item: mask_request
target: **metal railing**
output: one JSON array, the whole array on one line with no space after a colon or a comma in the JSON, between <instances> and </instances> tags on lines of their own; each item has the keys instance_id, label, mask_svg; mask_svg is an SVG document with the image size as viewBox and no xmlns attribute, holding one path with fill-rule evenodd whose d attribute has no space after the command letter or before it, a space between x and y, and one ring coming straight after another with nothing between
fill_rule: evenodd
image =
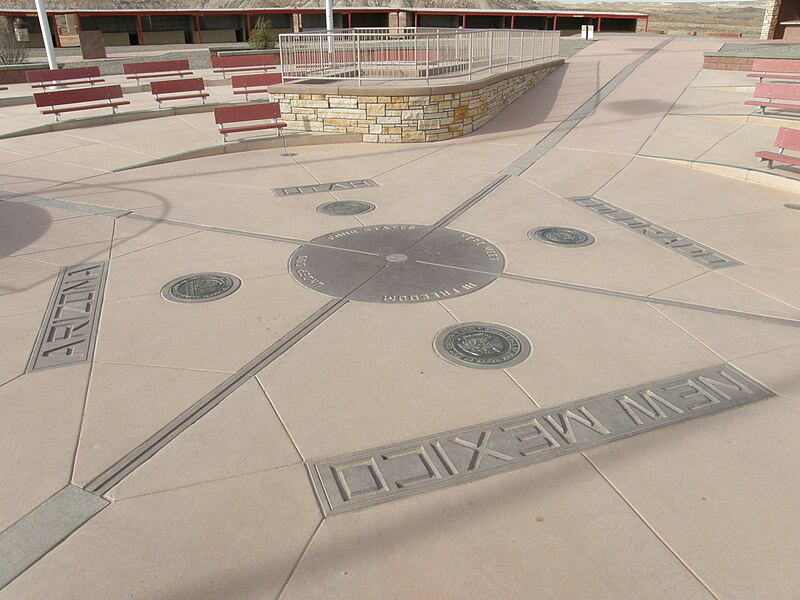
<instances>
[{"instance_id":1,"label":"metal railing","mask_svg":"<svg viewBox=\"0 0 800 600\"><path fill-rule=\"evenodd\" d=\"M291 34L281 34L279 38L283 79L359 80L416 79L429 79L451 77L465 77L471 80L478 73L544 62L558 58L559 52L560 32L532 30L437 30L409 28L384 28Z\"/></svg>"}]
</instances>

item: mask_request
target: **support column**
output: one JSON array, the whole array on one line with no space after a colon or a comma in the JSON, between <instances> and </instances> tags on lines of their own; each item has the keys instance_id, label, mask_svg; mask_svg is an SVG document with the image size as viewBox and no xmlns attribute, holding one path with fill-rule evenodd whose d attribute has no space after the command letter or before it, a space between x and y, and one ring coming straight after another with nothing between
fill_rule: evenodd
<instances>
[{"instance_id":1,"label":"support column","mask_svg":"<svg viewBox=\"0 0 800 600\"><path fill-rule=\"evenodd\" d=\"M42 32L43 40L48 61L49 68L53 70L58 68L53 45L52 36L50 29L49 20L44 5L44 0L35 0L35 2L38 18Z\"/></svg>"},{"instance_id":2,"label":"support column","mask_svg":"<svg viewBox=\"0 0 800 600\"><path fill-rule=\"evenodd\" d=\"M137 26L137 34L139 42L139 45L145 45L144 34L141 21L141 15L137 14L136 16Z\"/></svg>"},{"instance_id":3,"label":"support column","mask_svg":"<svg viewBox=\"0 0 800 600\"><path fill-rule=\"evenodd\" d=\"M56 47L62 47L59 29L58 28L58 23L54 14L52 17L53 34L54 32Z\"/></svg>"},{"instance_id":4,"label":"support column","mask_svg":"<svg viewBox=\"0 0 800 600\"><path fill-rule=\"evenodd\" d=\"M770 39L774 39L781 5L781 0L772 0L766 9L761 31L760 38L765 40Z\"/></svg>"},{"instance_id":5,"label":"support column","mask_svg":"<svg viewBox=\"0 0 800 600\"><path fill-rule=\"evenodd\" d=\"M200 17L199 15L195 15L195 21L197 37L197 43L202 43L202 34L201 30Z\"/></svg>"}]
</instances>

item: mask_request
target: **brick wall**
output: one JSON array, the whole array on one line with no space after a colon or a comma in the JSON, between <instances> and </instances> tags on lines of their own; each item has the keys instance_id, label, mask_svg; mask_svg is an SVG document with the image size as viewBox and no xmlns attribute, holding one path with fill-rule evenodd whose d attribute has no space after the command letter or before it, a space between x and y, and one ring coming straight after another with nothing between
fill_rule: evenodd
<instances>
[{"instance_id":1,"label":"brick wall","mask_svg":"<svg viewBox=\"0 0 800 600\"><path fill-rule=\"evenodd\" d=\"M705 55L703 69L719 70L742 71L752 71L753 57L735 56Z\"/></svg>"},{"instance_id":2,"label":"brick wall","mask_svg":"<svg viewBox=\"0 0 800 600\"><path fill-rule=\"evenodd\" d=\"M281 103L282 119L286 121L289 129L311 131L361 134L364 142L422 142L452 139L476 130L561 65L563 59L492 76L480 82L471 82L463 84L412 88L380 87L349 88L332 86L332 90L324 90L317 86L290 84L271 87L273 99Z\"/></svg>"}]
</instances>

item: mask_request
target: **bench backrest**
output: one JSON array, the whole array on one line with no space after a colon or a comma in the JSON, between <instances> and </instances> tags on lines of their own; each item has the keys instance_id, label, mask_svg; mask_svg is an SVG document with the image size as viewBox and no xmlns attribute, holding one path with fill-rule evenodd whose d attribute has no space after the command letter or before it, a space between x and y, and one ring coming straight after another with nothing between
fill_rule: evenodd
<instances>
[{"instance_id":1,"label":"bench backrest","mask_svg":"<svg viewBox=\"0 0 800 600\"><path fill-rule=\"evenodd\" d=\"M188 58L187 59L174 60L123 64L123 70L126 75L141 75L151 73L176 72L183 71L189 71L190 69Z\"/></svg>"},{"instance_id":2,"label":"bench backrest","mask_svg":"<svg viewBox=\"0 0 800 600\"><path fill-rule=\"evenodd\" d=\"M763 59L755 58L753 61L753 71L769 73L800 73L800 60L794 59Z\"/></svg>"},{"instance_id":3,"label":"bench backrest","mask_svg":"<svg viewBox=\"0 0 800 600\"><path fill-rule=\"evenodd\" d=\"M271 119L277 119L281 116L279 103L275 102L266 103L246 104L236 106L218 107L214 109L215 122L219 125L223 125L227 123L231 123Z\"/></svg>"},{"instance_id":4,"label":"bench backrest","mask_svg":"<svg viewBox=\"0 0 800 600\"><path fill-rule=\"evenodd\" d=\"M255 66L270 66L278 64L278 54L255 54L251 55L211 56L212 68L231 68Z\"/></svg>"},{"instance_id":5,"label":"bench backrest","mask_svg":"<svg viewBox=\"0 0 800 600\"><path fill-rule=\"evenodd\" d=\"M205 88L203 78L188 78L186 79L170 80L150 83L152 94L157 95L196 91L201 91Z\"/></svg>"},{"instance_id":6,"label":"bench backrest","mask_svg":"<svg viewBox=\"0 0 800 600\"><path fill-rule=\"evenodd\" d=\"M70 80L100 78L100 70L98 66L89 66L87 67L63 68L53 70L47 69L29 70L25 72L27 83L44 83L56 81L68 81Z\"/></svg>"},{"instance_id":7,"label":"bench backrest","mask_svg":"<svg viewBox=\"0 0 800 600\"><path fill-rule=\"evenodd\" d=\"M34 93L35 105L40 108L58 106L103 100L110 100L122 98L123 96L122 90L120 85L111 85L69 90L62 90Z\"/></svg>"},{"instance_id":8,"label":"bench backrest","mask_svg":"<svg viewBox=\"0 0 800 600\"><path fill-rule=\"evenodd\" d=\"M776 100L783 100L800 101L800 85L788 83L760 83L755 86L754 98L764 98Z\"/></svg>"},{"instance_id":9,"label":"bench backrest","mask_svg":"<svg viewBox=\"0 0 800 600\"><path fill-rule=\"evenodd\" d=\"M800 130L796 129L782 127L777 134L774 145L779 148L783 148L795 151L800 151Z\"/></svg>"},{"instance_id":10,"label":"bench backrest","mask_svg":"<svg viewBox=\"0 0 800 600\"><path fill-rule=\"evenodd\" d=\"M282 83L282 77L280 73L268 73L266 74L237 75L231 76L232 86L233 89L242 89L266 86L280 84Z\"/></svg>"}]
</instances>

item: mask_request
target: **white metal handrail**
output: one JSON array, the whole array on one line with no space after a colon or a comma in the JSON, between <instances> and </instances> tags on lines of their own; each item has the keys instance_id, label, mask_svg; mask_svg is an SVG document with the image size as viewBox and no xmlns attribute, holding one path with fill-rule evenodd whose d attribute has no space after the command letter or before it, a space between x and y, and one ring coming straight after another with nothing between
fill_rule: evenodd
<instances>
[{"instance_id":1,"label":"white metal handrail","mask_svg":"<svg viewBox=\"0 0 800 600\"><path fill-rule=\"evenodd\" d=\"M518 30L440 30L409 28L366 28L361 29L281 34L279 38L283 79L338 79L365 80L408 79L426 79L449 77L471 77L481 72L545 62L559 57L560 31Z\"/></svg>"}]
</instances>

